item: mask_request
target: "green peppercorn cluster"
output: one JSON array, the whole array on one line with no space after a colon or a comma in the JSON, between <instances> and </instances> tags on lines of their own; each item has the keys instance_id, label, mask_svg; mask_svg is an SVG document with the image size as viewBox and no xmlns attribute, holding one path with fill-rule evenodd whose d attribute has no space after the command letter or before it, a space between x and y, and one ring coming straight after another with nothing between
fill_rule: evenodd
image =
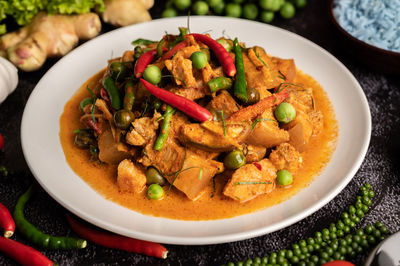
<instances>
[{"instance_id":1,"label":"green peppercorn cluster","mask_svg":"<svg viewBox=\"0 0 400 266\"><path fill-rule=\"evenodd\" d=\"M315 233L314 237L310 237L302 240L292 245L290 249L284 249L277 252L273 252L268 256L261 258L257 257L243 262L231 262L226 265L230 266L237 266L294 265L302 265L307 266L320 265L333 260L342 260L354 258L358 254L362 253L371 248L376 244L383 240L388 233L386 226L379 222L374 225L368 225L355 231L356 226L365 215L372 203L372 199L375 194L372 190L370 184L366 183L361 187L360 192L354 205L349 206L347 212L342 213L341 218L335 223L331 223L329 227L323 229Z\"/></svg>"},{"instance_id":2,"label":"green peppercorn cluster","mask_svg":"<svg viewBox=\"0 0 400 266\"><path fill-rule=\"evenodd\" d=\"M277 12L283 19L289 19L295 16L296 9L305 7L306 3L306 0L260 0L256 1L252 0L169 0L166 5L164 10L162 13L162 17L174 17L180 14L186 15L190 9L194 15L206 15L210 14L215 15L224 15L230 17L242 17L251 20L259 20L268 23L272 22Z\"/></svg>"}]
</instances>

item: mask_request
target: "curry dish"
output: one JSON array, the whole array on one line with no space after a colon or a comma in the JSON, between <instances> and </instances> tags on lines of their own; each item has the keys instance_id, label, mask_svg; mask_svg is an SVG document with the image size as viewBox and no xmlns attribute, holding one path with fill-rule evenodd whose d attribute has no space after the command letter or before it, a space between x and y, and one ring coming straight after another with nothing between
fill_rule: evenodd
<instances>
[{"instance_id":1,"label":"curry dish","mask_svg":"<svg viewBox=\"0 0 400 266\"><path fill-rule=\"evenodd\" d=\"M333 109L325 92L314 79L297 69L293 59L281 59L268 54L261 46L246 47L244 43L224 38L214 40L208 35L188 34L186 28L180 28L180 35L166 35L158 42L140 39L134 41L135 48L124 52L121 57L110 60L105 68L86 82L66 105L60 120L60 138L66 159L73 170L104 197L136 211L149 215L186 220L202 220L227 218L259 210L286 200L308 185L329 161L335 147L338 130Z\"/></svg>"}]
</instances>

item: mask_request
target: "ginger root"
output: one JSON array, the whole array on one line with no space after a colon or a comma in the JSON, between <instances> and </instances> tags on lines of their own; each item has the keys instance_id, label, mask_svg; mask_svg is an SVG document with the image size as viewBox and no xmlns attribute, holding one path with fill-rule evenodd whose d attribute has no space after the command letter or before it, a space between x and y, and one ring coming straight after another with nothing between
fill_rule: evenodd
<instances>
[{"instance_id":1,"label":"ginger root","mask_svg":"<svg viewBox=\"0 0 400 266\"><path fill-rule=\"evenodd\" d=\"M90 39L98 35L101 29L101 22L97 14L91 13L70 16L68 15L50 15L42 12L37 14L30 24L14 32L3 35L0 39L0 56L6 57L15 65L22 70L27 71L33 71L39 69L44 63L47 57L57 56L61 56L66 54L75 47L80 39Z\"/></svg>"},{"instance_id":2,"label":"ginger root","mask_svg":"<svg viewBox=\"0 0 400 266\"><path fill-rule=\"evenodd\" d=\"M111 24L115 26L124 26L152 20L148 10L154 5L154 0L104 0L105 10L102 14L103 21Z\"/></svg>"}]
</instances>

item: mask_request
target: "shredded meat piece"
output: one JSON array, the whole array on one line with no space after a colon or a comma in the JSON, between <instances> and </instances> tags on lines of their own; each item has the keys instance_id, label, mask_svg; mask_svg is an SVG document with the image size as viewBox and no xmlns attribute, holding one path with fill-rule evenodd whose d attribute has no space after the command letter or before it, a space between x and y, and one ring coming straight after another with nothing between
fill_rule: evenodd
<instances>
[{"instance_id":1,"label":"shredded meat piece","mask_svg":"<svg viewBox=\"0 0 400 266\"><path fill-rule=\"evenodd\" d=\"M236 170L233 174L231 178L226 185L223 190L223 194L228 197L234 200L241 202L245 202L250 200L262 194L268 193L273 190L274 186L274 181L276 177L276 168L268 159L264 159L258 162L261 169L253 164L247 164ZM256 182L266 182L264 183L258 183Z\"/></svg>"},{"instance_id":2,"label":"shredded meat piece","mask_svg":"<svg viewBox=\"0 0 400 266\"><path fill-rule=\"evenodd\" d=\"M275 150L272 151L269 158L270 160L275 166L278 170L285 169L292 173L293 175L301 166L302 162L302 158L300 154L293 146L288 143L284 143L279 145L278 145Z\"/></svg>"},{"instance_id":3,"label":"shredded meat piece","mask_svg":"<svg viewBox=\"0 0 400 266\"><path fill-rule=\"evenodd\" d=\"M153 117L154 118L145 117L139 118L133 121L132 123L133 129L132 127L131 131L126 134L126 142L131 145L136 146L143 146L150 141L155 138L157 134L157 130L159 126L159 121L158 123L157 119L162 116L157 112L156 111Z\"/></svg>"},{"instance_id":4,"label":"shredded meat piece","mask_svg":"<svg viewBox=\"0 0 400 266\"><path fill-rule=\"evenodd\" d=\"M117 183L120 191L124 192L139 193L143 191L146 185L146 179L145 172L142 166L135 164L132 161L125 159L119 163L118 168Z\"/></svg>"}]
</instances>

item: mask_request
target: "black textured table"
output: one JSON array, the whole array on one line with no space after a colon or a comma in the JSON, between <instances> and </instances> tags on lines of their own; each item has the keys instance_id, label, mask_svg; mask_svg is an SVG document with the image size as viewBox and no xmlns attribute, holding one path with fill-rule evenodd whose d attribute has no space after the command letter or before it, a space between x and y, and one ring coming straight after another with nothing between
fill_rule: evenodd
<instances>
[{"instance_id":1,"label":"black textured table","mask_svg":"<svg viewBox=\"0 0 400 266\"><path fill-rule=\"evenodd\" d=\"M330 23L327 14L327 0L309 0L306 8L298 12L295 18L287 21L278 18L273 24L303 36L318 44L330 52L346 65L360 83L368 99L372 116L372 134L370 146L362 166L347 187L327 205L309 217L289 227L267 235L239 242L216 245L192 246L182 246L166 245L170 252L167 261L105 248L90 243L85 250L63 251L50 251L38 248L52 260L63 265L217 265L233 261L237 261L258 256L262 257L273 251L288 247L295 241L308 236L328 225L354 201L359 187L365 182L370 182L376 194L371 209L362 221L361 225L380 221L384 222L392 234L400 229L400 77L386 75L367 68L353 58L341 44ZM41 70L31 73L19 73L20 82L16 90L0 107L0 131L5 139L5 147L0 153L0 165L6 165L10 172L9 178L0 181L0 202L13 210L18 196L26 190L29 184L35 181L24 159L20 143L20 123L25 104L35 85L56 60L49 60ZM41 189L27 207L25 215L31 222L47 233L61 235L73 235L66 222L65 216L66 210L42 190ZM14 265L13 261L0 253L0 265ZM162 3L152 9L153 18L159 18L162 8ZM29 245L18 232L11 238ZM365 258L365 254L355 258L354 262L360 265ZM356 120L357 114L348 114ZM107 25L103 31L112 30Z\"/></svg>"}]
</instances>

